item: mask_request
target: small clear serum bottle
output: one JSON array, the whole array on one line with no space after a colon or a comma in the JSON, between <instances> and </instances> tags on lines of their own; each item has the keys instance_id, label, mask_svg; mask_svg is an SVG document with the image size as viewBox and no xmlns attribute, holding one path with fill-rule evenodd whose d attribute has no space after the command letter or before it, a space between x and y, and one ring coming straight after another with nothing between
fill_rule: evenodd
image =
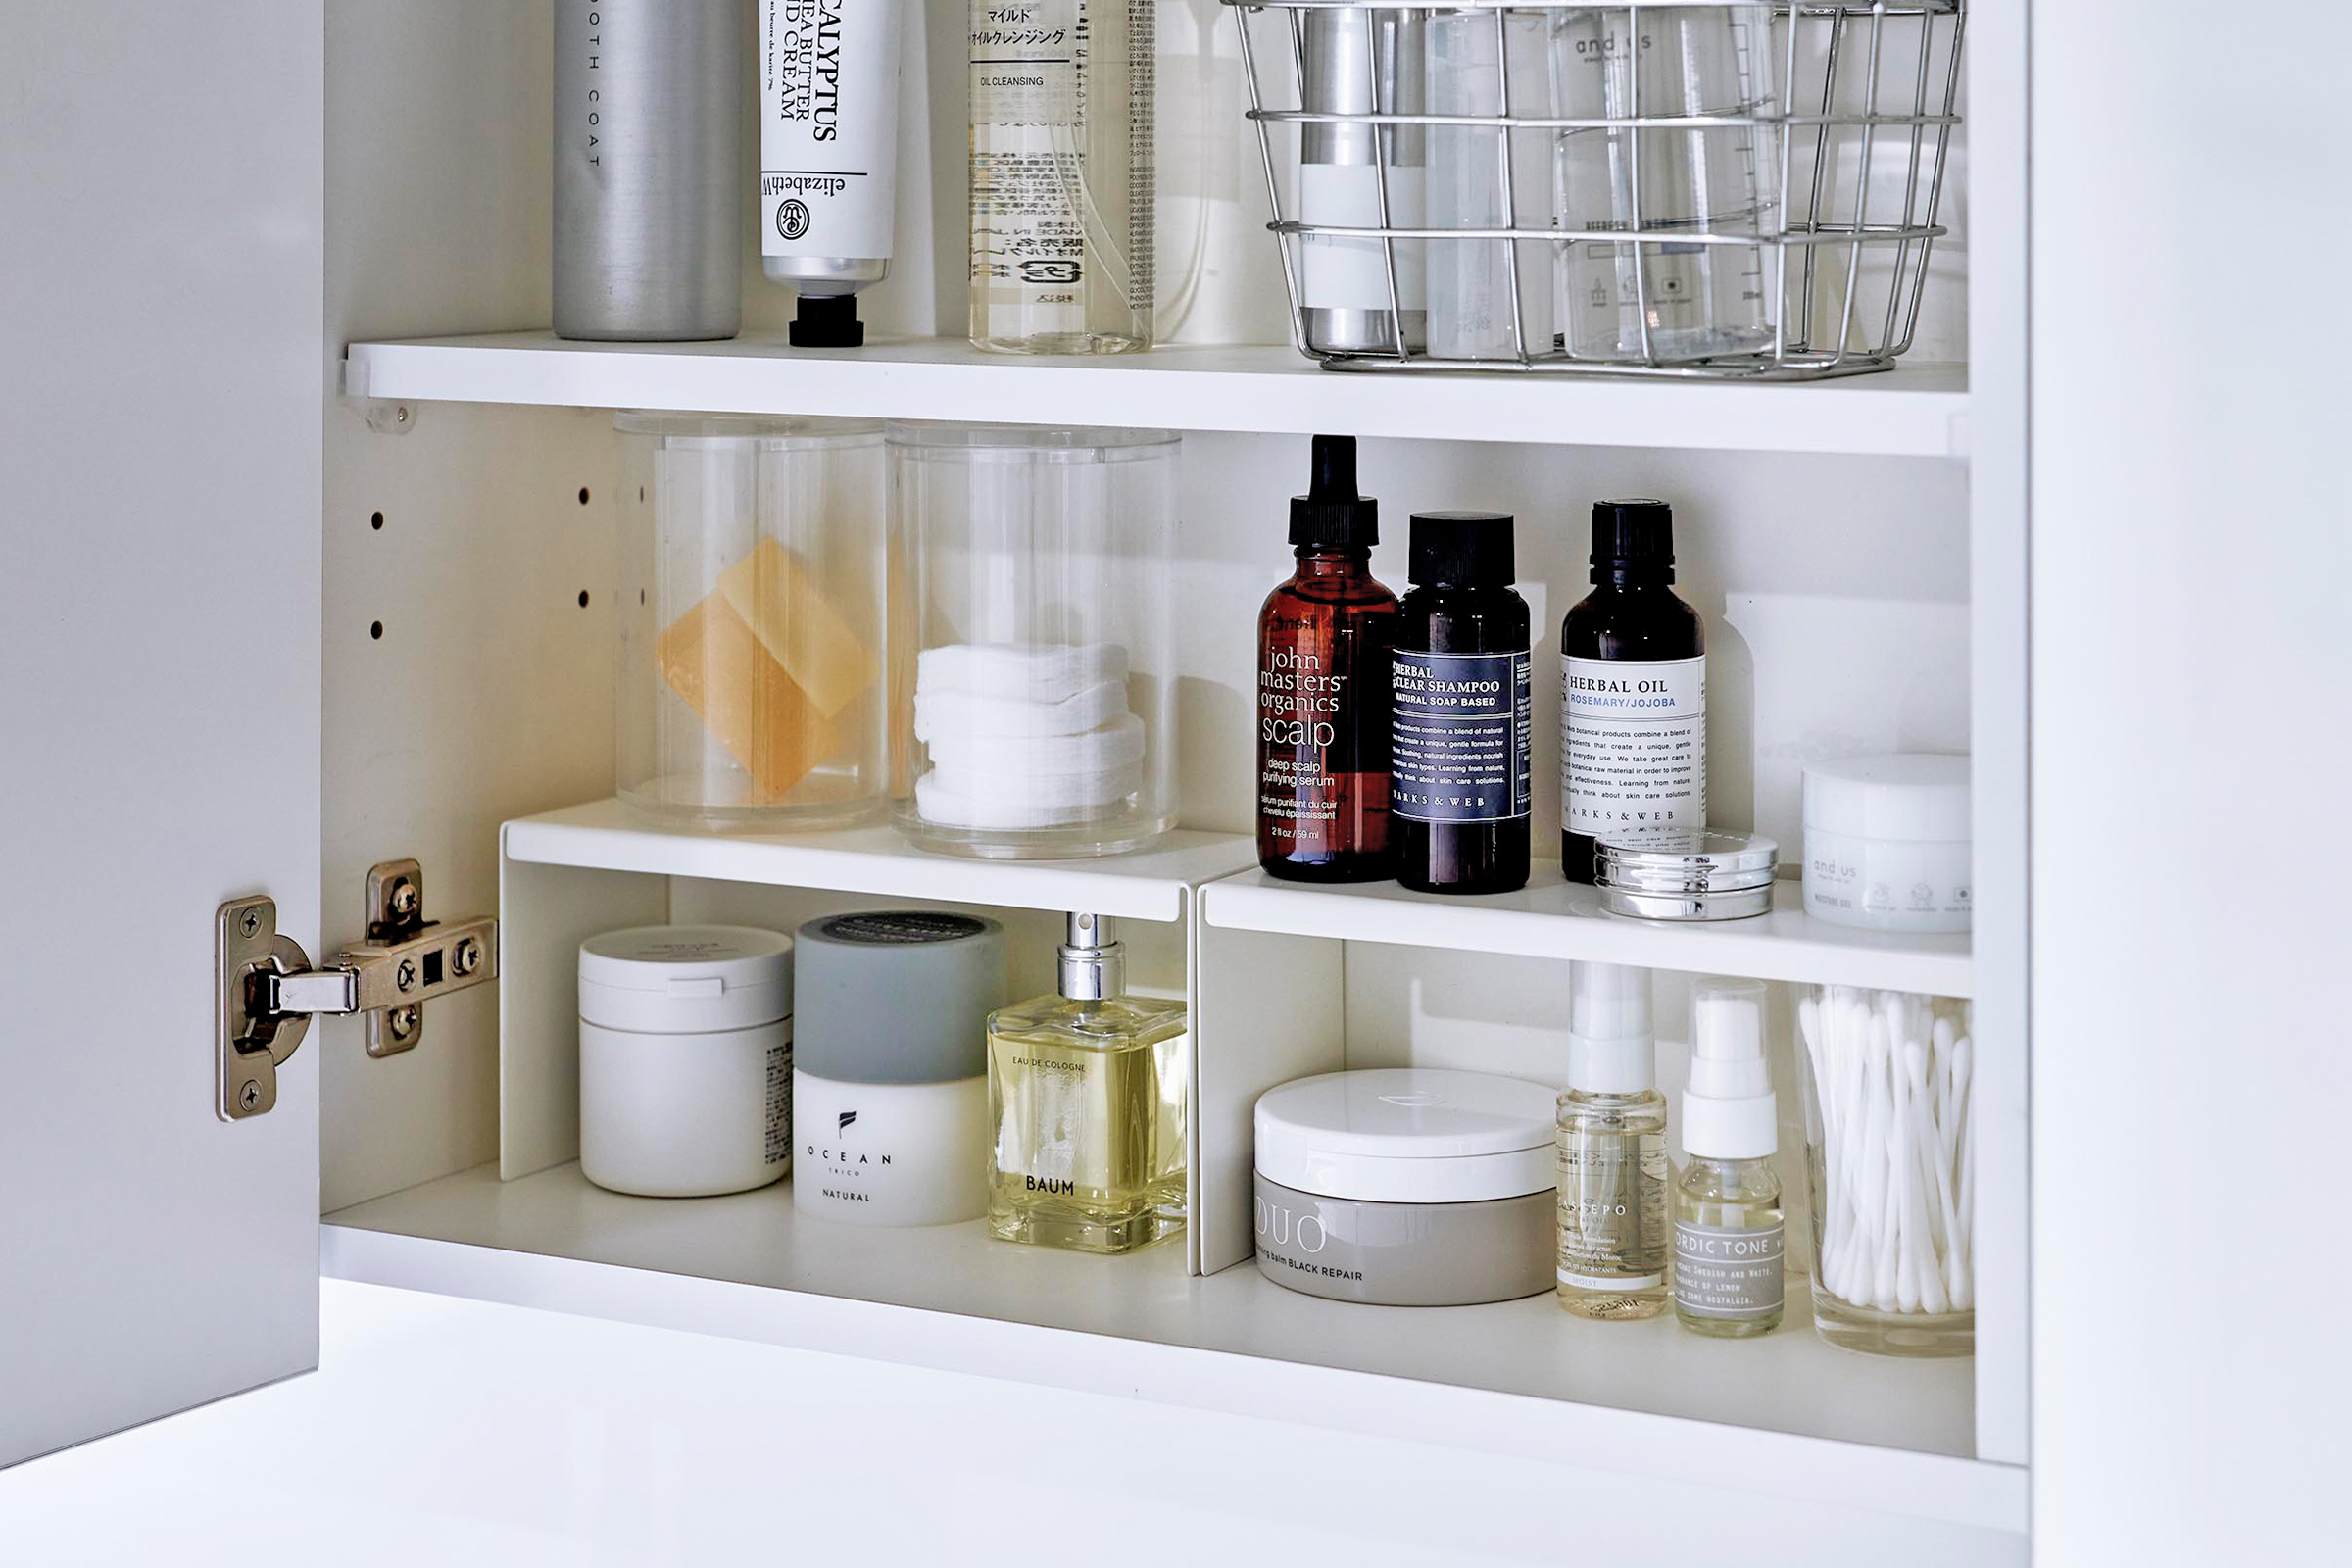
<instances>
[{"instance_id":1,"label":"small clear serum bottle","mask_svg":"<svg viewBox=\"0 0 2352 1568\"><path fill-rule=\"evenodd\" d=\"M1688 1161L1675 1185L1673 1297L1678 1319L1685 1328L1709 1337L1743 1338L1768 1333L1781 1323L1784 1307L1785 1224L1781 1183L1771 1164L1778 1141L1776 1102L1764 1054L1764 985L1754 980L1707 980L1694 988L1692 1059L1683 1103L1682 1130Z\"/></svg>"},{"instance_id":2,"label":"small clear serum bottle","mask_svg":"<svg viewBox=\"0 0 2352 1568\"><path fill-rule=\"evenodd\" d=\"M1559 1095L1556 1122L1558 1188L1557 1297L1564 1310L1601 1320L1641 1320L1658 1315L1667 1305L1667 1209L1666 1101L1656 1088L1648 970L1613 964L1578 963L1573 970L1567 1089Z\"/></svg>"}]
</instances>

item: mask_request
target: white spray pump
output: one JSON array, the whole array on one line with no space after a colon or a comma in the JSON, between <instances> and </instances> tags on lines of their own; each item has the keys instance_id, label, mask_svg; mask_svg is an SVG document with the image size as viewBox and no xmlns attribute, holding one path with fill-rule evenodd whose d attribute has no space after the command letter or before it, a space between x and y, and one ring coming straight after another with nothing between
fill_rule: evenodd
<instances>
[{"instance_id":1,"label":"white spray pump","mask_svg":"<svg viewBox=\"0 0 2352 1568\"><path fill-rule=\"evenodd\" d=\"M1765 1056L1765 989L1761 982L1750 980L1710 980L1701 982L1693 991L1693 1039L1690 1080L1684 1097L1683 1141L1686 1152L1696 1158L1741 1159L1770 1157L1778 1145L1777 1107Z\"/></svg>"}]
</instances>

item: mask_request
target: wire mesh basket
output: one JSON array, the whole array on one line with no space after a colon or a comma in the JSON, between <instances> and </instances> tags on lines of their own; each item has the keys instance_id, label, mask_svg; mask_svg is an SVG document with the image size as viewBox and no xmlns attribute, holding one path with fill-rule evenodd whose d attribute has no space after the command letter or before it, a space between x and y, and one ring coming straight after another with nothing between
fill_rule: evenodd
<instances>
[{"instance_id":1,"label":"wire mesh basket","mask_svg":"<svg viewBox=\"0 0 2352 1568\"><path fill-rule=\"evenodd\" d=\"M1236 12L1298 348L1330 368L1490 369L1739 379L1807 379L1885 369L1911 345L1920 310L1958 103L1965 0L1740 4L1680 0L1615 6L1527 5L1505 0L1405 0L1376 7L1340 0L1223 0Z\"/></svg>"}]
</instances>

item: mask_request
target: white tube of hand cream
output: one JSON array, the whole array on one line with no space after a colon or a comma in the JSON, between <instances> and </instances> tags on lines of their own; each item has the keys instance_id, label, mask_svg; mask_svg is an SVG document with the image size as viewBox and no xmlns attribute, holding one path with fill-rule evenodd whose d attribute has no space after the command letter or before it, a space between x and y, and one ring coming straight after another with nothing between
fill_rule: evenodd
<instances>
[{"instance_id":1,"label":"white tube of hand cream","mask_svg":"<svg viewBox=\"0 0 2352 1568\"><path fill-rule=\"evenodd\" d=\"M796 285L802 296L791 341L804 346L854 346L863 341L852 297L887 275L893 241L901 57L906 0L757 0L760 31L760 216L764 270L770 280Z\"/></svg>"}]
</instances>

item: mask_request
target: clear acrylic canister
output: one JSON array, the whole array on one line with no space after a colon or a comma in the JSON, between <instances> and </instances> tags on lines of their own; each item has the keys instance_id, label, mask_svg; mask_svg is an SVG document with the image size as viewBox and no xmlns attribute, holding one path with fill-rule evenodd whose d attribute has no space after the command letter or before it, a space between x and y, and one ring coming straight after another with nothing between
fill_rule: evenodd
<instances>
[{"instance_id":1,"label":"clear acrylic canister","mask_svg":"<svg viewBox=\"0 0 2352 1568\"><path fill-rule=\"evenodd\" d=\"M1973 1008L1965 1000L1847 986L1798 987L1799 1066L1803 1087L1808 1186L1813 1214L1812 1306L1816 1330L1834 1346L1888 1356L1950 1356L1974 1353Z\"/></svg>"},{"instance_id":2,"label":"clear acrylic canister","mask_svg":"<svg viewBox=\"0 0 2352 1568\"><path fill-rule=\"evenodd\" d=\"M615 729L617 791L635 808L662 819L713 828L832 826L876 816L887 797L886 486L882 425L872 421L622 412L615 418L621 452L619 572L622 646Z\"/></svg>"},{"instance_id":3,"label":"clear acrylic canister","mask_svg":"<svg viewBox=\"0 0 2352 1568\"><path fill-rule=\"evenodd\" d=\"M906 772L895 810L902 831L923 848L988 858L1054 858L1110 854L1144 846L1177 819L1176 695L1172 578L1178 437L1159 431L894 424L890 429L896 533L909 581L911 627L895 643L893 679Z\"/></svg>"}]
</instances>

